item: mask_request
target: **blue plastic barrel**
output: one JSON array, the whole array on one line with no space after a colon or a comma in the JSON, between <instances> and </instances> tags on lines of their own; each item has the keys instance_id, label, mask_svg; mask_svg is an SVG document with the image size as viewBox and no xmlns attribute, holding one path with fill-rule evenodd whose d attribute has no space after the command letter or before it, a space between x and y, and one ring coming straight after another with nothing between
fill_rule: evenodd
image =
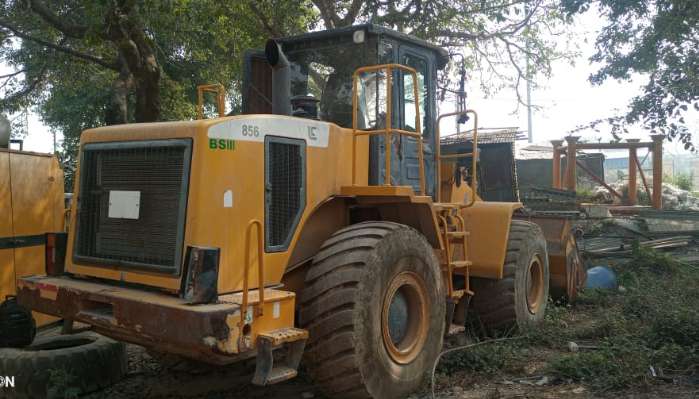
<instances>
[{"instance_id":1,"label":"blue plastic barrel","mask_svg":"<svg viewBox=\"0 0 699 399\"><path fill-rule=\"evenodd\" d=\"M587 277L586 288L595 288L612 289L616 289L618 285L617 282L617 277L614 271L608 267L604 266L596 266L587 270Z\"/></svg>"}]
</instances>

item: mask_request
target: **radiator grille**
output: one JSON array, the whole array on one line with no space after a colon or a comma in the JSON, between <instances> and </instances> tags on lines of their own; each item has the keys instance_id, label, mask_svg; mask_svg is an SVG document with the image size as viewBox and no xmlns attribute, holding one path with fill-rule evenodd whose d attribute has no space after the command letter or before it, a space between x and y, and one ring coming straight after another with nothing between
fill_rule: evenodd
<instances>
[{"instance_id":1,"label":"radiator grille","mask_svg":"<svg viewBox=\"0 0 699 399\"><path fill-rule=\"evenodd\" d=\"M191 145L190 140L161 140L140 142L85 145L81 167L81 181L77 220L76 257L113 265L138 267L173 273L178 272L181 258ZM108 218L109 196L111 190L140 191L139 219Z\"/></svg>"},{"instance_id":2,"label":"radiator grille","mask_svg":"<svg viewBox=\"0 0 699 399\"><path fill-rule=\"evenodd\" d=\"M268 137L266 144L266 229L266 246L268 251L280 251L288 248L289 242L305 204L305 141L299 140Z\"/></svg>"}]
</instances>

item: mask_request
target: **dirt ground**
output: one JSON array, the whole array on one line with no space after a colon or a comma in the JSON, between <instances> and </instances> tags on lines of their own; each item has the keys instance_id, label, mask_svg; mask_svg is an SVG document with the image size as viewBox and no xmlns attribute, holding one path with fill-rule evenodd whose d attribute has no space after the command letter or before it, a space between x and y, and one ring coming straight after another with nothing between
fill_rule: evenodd
<instances>
[{"instance_id":1,"label":"dirt ground","mask_svg":"<svg viewBox=\"0 0 699 399\"><path fill-rule=\"evenodd\" d=\"M208 399L225 398L329 399L320 392L303 372L294 380L268 387L258 387L250 384L255 364L250 363L215 369L203 368L188 368L184 371L177 371L166 367L137 345L128 345L129 375L119 383L105 390L87 395L90 399L113 398L204 398ZM661 382L643 388L603 393L595 392L584 385L551 379L542 372L548 361L564 353L546 348L529 348L531 355L530 360L519 367L519 372L486 374L457 371L448 375L437 374L435 399L459 399L572 398L576 399L601 398L658 399L665 398L699 398L699 381ZM428 380L421 391L411 395L410 399L425 399L432 398ZM590 319L581 314L577 319L578 323L589 323ZM450 345L464 344L463 340L450 340Z\"/></svg>"},{"instance_id":2,"label":"dirt ground","mask_svg":"<svg viewBox=\"0 0 699 399\"><path fill-rule=\"evenodd\" d=\"M699 364L696 360L699 346L699 314L696 307L699 300L699 264L676 263L669 254L641 251L632 260L615 266L621 286L613 290L585 290L575 305L549 305L547 316L540 326L524 335L510 336L508 340L459 351L444 356L435 376L435 399L594 398L663 399L670 398L699 399ZM170 368L138 346L128 344L129 373L121 382L105 390L87 395L89 399L114 398L230 398L327 399L302 370L296 379L269 387L257 387L250 384L255 360L225 368L197 367ZM475 339L464 334L449 338L445 343L446 349L469 345ZM429 377L420 391L413 394L409 399L432 399ZM653 337L661 337L660 346L648 341ZM471 324L470 332L479 329Z\"/></svg>"}]
</instances>

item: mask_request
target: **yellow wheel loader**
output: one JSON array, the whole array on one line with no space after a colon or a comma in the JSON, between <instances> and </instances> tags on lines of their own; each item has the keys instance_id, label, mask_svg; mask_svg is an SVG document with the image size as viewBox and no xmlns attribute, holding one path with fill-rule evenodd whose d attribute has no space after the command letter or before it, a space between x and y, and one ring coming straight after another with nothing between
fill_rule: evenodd
<instances>
[{"instance_id":1,"label":"yellow wheel loader","mask_svg":"<svg viewBox=\"0 0 699 399\"><path fill-rule=\"evenodd\" d=\"M478 145L471 154L440 155L436 102L437 74L449 61L447 52L431 43L373 25L363 25L268 41L264 52L252 51L246 55L242 115L190 121L108 126L83 132L64 270L19 279L19 302L39 311L90 324L99 333L158 351L220 365L256 356L255 384L267 385L295 377L302 357L316 383L334 398L400 398L417 388L437 357L445 335L463 330L464 313L475 311L490 328L527 327L541 320L546 309L551 277L546 238L537 224L512 218L522 204L480 201L475 175L467 182L450 167L450 159L469 159L476 170ZM463 110L476 123L473 136L477 143L477 113ZM284 346L287 350L283 360L275 353Z\"/></svg>"}]
</instances>

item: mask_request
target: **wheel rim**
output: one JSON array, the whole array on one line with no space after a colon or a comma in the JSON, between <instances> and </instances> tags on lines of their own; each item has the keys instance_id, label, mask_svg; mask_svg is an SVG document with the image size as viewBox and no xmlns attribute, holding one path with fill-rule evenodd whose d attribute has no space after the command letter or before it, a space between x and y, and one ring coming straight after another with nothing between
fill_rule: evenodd
<instances>
[{"instance_id":1,"label":"wheel rim","mask_svg":"<svg viewBox=\"0 0 699 399\"><path fill-rule=\"evenodd\" d=\"M422 350L427 337L429 316L426 291L421 278L413 272L403 272L394 276L384 297L382 312L382 333L384 344L389 355L396 363L405 364L412 362Z\"/></svg>"},{"instance_id":2,"label":"wheel rim","mask_svg":"<svg viewBox=\"0 0 699 399\"><path fill-rule=\"evenodd\" d=\"M528 309L531 314L536 314L539 310L545 298L543 298L544 288L543 267L539 256L535 255L531 261L528 268L527 279L527 303Z\"/></svg>"}]
</instances>

